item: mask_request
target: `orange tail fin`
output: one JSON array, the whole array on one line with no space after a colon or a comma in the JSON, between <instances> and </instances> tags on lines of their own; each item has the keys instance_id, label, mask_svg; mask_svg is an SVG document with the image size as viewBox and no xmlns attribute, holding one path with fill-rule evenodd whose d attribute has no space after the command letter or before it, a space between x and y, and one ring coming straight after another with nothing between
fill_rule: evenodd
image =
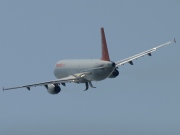
<instances>
[{"instance_id":1,"label":"orange tail fin","mask_svg":"<svg viewBox=\"0 0 180 135\"><path fill-rule=\"evenodd\" d=\"M110 61L108 50L105 36L104 29L105 28L101 28L101 36L102 50L102 55L101 60L108 61Z\"/></svg>"}]
</instances>

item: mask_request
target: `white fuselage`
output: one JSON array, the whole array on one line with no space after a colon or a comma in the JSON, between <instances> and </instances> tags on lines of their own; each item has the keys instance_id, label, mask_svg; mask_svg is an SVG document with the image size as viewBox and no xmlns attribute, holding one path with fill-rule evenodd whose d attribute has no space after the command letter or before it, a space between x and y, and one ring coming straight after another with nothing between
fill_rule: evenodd
<instances>
[{"instance_id":1,"label":"white fuselage","mask_svg":"<svg viewBox=\"0 0 180 135\"><path fill-rule=\"evenodd\" d=\"M113 71L115 67L115 65L111 64L114 62L100 60L98 59L74 59L70 60L61 60L56 63L54 71L54 75L59 79L61 78L68 77L70 75L74 75L80 73L86 73L85 77L84 78L89 81L100 81L108 77Z\"/></svg>"}]
</instances>

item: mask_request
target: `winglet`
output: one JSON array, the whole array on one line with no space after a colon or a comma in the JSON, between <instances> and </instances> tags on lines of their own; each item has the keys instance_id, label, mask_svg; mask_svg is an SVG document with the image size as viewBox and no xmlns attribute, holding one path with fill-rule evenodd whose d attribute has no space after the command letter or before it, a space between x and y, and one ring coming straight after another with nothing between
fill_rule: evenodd
<instances>
[{"instance_id":1,"label":"winglet","mask_svg":"<svg viewBox=\"0 0 180 135\"><path fill-rule=\"evenodd\" d=\"M101 60L108 61L110 61L108 50L105 36L104 29L105 28L101 28L101 37L102 51L102 55Z\"/></svg>"},{"instance_id":2,"label":"winglet","mask_svg":"<svg viewBox=\"0 0 180 135\"><path fill-rule=\"evenodd\" d=\"M174 41L176 44L176 39L174 37Z\"/></svg>"}]
</instances>

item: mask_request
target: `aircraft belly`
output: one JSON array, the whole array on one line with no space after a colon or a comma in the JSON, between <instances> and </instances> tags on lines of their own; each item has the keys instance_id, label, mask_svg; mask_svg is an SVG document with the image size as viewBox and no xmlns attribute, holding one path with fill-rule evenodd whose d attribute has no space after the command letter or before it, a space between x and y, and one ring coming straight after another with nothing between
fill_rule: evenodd
<instances>
[{"instance_id":1,"label":"aircraft belly","mask_svg":"<svg viewBox=\"0 0 180 135\"><path fill-rule=\"evenodd\" d=\"M60 69L56 68L54 71L54 73L55 77L59 79L65 77L69 76L68 75L66 70L62 68Z\"/></svg>"},{"instance_id":2,"label":"aircraft belly","mask_svg":"<svg viewBox=\"0 0 180 135\"><path fill-rule=\"evenodd\" d=\"M113 69L111 68L105 68L107 69L103 69L95 70L92 75L92 81L100 81L106 79L111 73Z\"/></svg>"}]
</instances>

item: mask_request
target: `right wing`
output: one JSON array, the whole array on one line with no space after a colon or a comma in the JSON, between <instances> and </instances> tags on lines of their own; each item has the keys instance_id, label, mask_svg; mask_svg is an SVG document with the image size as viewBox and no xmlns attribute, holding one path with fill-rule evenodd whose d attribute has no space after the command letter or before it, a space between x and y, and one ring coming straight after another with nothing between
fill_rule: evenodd
<instances>
[{"instance_id":1,"label":"right wing","mask_svg":"<svg viewBox=\"0 0 180 135\"><path fill-rule=\"evenodd\" d=\"M116 62L116 66L124 65L124 64L128 63L132 65L133 65L133 61L132 63L133 60L141 57L145 55L147 55L151 56L151 53L157 50L157 49L166 45L168 45L174 42L175 44L176 42L175 38L173 41L170 41L165 43L153 48L143 52L135 55L127 58L120 61L118 61Z\"/></svg>"}]
</instances>

